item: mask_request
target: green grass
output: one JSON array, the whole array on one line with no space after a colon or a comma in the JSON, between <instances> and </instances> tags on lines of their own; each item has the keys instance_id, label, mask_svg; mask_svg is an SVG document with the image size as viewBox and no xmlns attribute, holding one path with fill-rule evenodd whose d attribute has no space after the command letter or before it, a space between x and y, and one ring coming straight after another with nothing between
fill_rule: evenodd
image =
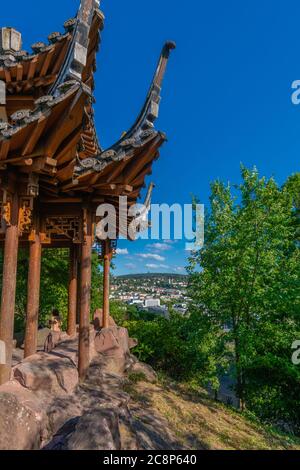
<instances>
[{"instance_id":1,"label":"green grass","mask_svg":"<svg viewBox=\"0 0 300 470\"><path fill-rule=\"evenodd\" d=\"M160 376L160 381L157 385L141 381L141 377L133 377L133 380L129 380L126 391L130 394L136 410L148 410L149 414L159 416L166 420L169 426L169 432L173 432L179 442L181 447L193 450L199 449L218 450L300 450L300 439L294 436L283 433L276 429L264 425L255 418L213 400L209 398L205 390L185 384L178 384L167 380L165 376Z\"/></svg>"}]
</instances>

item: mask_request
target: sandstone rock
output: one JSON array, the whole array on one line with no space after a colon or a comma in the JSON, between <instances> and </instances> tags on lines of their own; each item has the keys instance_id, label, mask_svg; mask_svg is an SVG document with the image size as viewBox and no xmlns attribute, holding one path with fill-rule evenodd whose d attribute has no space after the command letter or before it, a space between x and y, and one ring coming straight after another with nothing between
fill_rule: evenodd
<instances>
[{"instance_id":1,"label":"sandstone rock","mask_svg":"<svg viewBox=\"0 0 300 470\"><path fill-rule=\"evenodd\" d=\"M48 419L48 423L47 427L48 435L46 441L47 441L57 435L63 434L65 433L64 426L67 423L71 420L82 415L83 412L81 400L77 399L76 395L55 398L49 407L47 411Z\"/></svg>"},{"instance_id":2,"label":"sandstone rock","mask_svg":"<svg viewBox=\"0 0 300 470\"><path fill-rule=\"evenodd\" d=\"M50 331L50 332L46 338L44 345L44 350L46 353L50 353L59 343L62 339L62 333L58 331Z\"/></svg>"},{"instance_id":3,"label":"sandstone rock","mask_svg":"<svg viewBox=\"0 0 300 470\"><path fill-rule=\"evenodd\" d=\"M54 356L58 357L62 357L69 358L75 366L77 366L78 356L78 338L71 338L69 336L67 340L62 342L53 350L51 354Z\"/></svg>"},{"instance_id":4,"label":"sandstone rock","mask_svg":"<svg viewBox=\"0 0 300 470\"><path fill-rule=\"evenodd\" d=\"M121 444L121 449L128 451L135 451L140 450L137 434L134 430L133 421L132 416L129 410L128 406L121 408L119 415L119 428Z\"/></svg>"},{"instance_id":5,"label":"sandstone rock","mask_svg":"<svg viewBox=\"0 0 300 470\"><path fill-rule=\"evenodd\" d=\"M95 330L99 330L102 328L103 324L103 309L96 309L94 313L93 319L93 323Z\"/></svg>"},{"instance_id":6,"label":"sandstone rock","mask_svg":"<svg viewBox=\"0 0 300 470\"><path fill-rule=\"evenodd\" d=\"M150 382L151 383L156 383L158 379L158 377L156 373L152 368L152 367L146 364L140 362L136 362L132 364L128 370L128 373L141 374L145 375L146 380Z\"/></svg>"},{"instance_id":7,"label":"sandstone rock","mask_svg":"<svg viewBox=\"0 0 300 470\"><path fill-rule=\"evenodd\" d=\"M139 450L139 445L136 433L135 432L131 427L124 424L125 423L120 423L119 429L121 442L121 448L122 450L131 451L135 451Z\"/></svg>"},{"instance_id":8,"label":"sandstone rock","mask_svg":"<svg viewBox=\"0 0 300 470\"><path fill-rule=\"evenodd\" d=\"M36 394L29 390L21 386L20 383L14 380L11 380L5 384L0 387L0 394L4 393L15 396L17 400L29 409L34 414L36 421L41 423L45 418L45 402L41 399L38 398Z\"/></svg>"},{"instance_id":9,"label":"sandstone rock","mask_svg":"<svg viewBox=\"0 0 300 470\"><path fill-rule=\"evenodd\" d=\"M109 316L109 327L117 327L117 325L114 319L112 318L114 317Z\"/></svg>"},{"instance_id":10,"label":"sandstone rock","mask_svg":"<svg viewBox=\"0 0 300 470\"><path fill-rule=\"evenodd\" d=\"M95 342L95 348L97 352L107 356L122 357L129 352L128 339L128 334L127 330L123 328L111 327L112 328L103 329L96 335Z\"/></svg>"},{"instance_id":11,"label":"sandstone rock","mask_svg":"<svg viewBox=\"0 0 300 470\"><path fill-rule=\"evenodd\" d=\"M19 332L14 334L14 339L15 339L17 343L17 347L21 347L23 345L24 341L24 334L23 332Z\"/></svg>"},{"instance_id":12,"label":"sandstone rock","mask_svg":"<svg viewBox=\"0 0 300 470\"><path fill-rule=\"evenodd\" d=\"M95 348L97 352L98 353L107 355L108 354L112 354L119 349L119 345L116 337L111 330L105 329L103 329L96 335L94 343L95 344Z\"/></svg>"},{"instance_id":13,"label":"sandstone rock","mask_svg":"<svg viewBox=\"0 0 300 470\"><path fill-rule=\"evenodd\" d=\"M77 385L78 383L78 373L76 368L72 362L67 358L43 353L39 353L27 359L18 365L13 370L13 376L22 386L30 390L38 392L42 392L50 394L55 394L72 393Z\"/></svg>"},{"instance_id":14,"label":"sandstone rock","mask_svg":"<svg viewBox=\"0 0 300 470\"><path fill-rule=\"evenodd\" d=\"M137 358L132 354L130 354L126 356L125 371L126 373L129 372L133 365L134 364L138 362L139 362Z\"/></svg>"},{"instance_id":15,"label":"sandstone rock","mask_svg":"<svg viewBox=\"0 0 300 470\"><path fill-rule=\"evenodd\" d=\"M46 340L48 336L51 331L49 328L38 329L37 340L37 345L38 349L42 349L44 346Z\"/></svg>"},{"instance_id":16,"label":"sandstone rock","mask_svg":"<svg viewBox=\"0 0 300 470\"><path fill-rule=\"evenodd\" d=\"M134 338L129 338L129 348L130 350L136 348L134 347L138 346L138 340Z\"/></svg>"},{"instance_id":17,"label":"sandstone rock","mask_svg":"<svg viewBox=\"0 0 300 470\"><path fill-rule=\"evenodd\" d=\"M132 420L129 408L130 397L124 390L124 372L141 373L150 381L156 381L156 374L148 365L142 364L130 353L128 333L124 328L112 327L96 332L92 324L90 334L91 352L97 348L97 355L91 354L91 365L85 382L78 385L77 361L78 355L78 339L65 336L65 340L59 343L58 347L50 353L39 353L23 361L13 368L14 380L0 388L0 428L8 429L4 437L0 432L0 449L37 449L41 445L54 449L69 450L115 450L126 449L135 450L139 448L137 433L132 425ZM10 412L14 409L15 413Z\"/></svg>"},{"instance_id":18,"label":"sandstone rock","mask_svg":"<svg viewBox=\"0 0 300 470\"><path fill-rule=\"evenodd\" d=\"M94 314L94 315L93 323L95 330L99 330L104 327L103 320L103 309L97 309ZM114 320L110 315L109 317L109 327L117 327L117 326Z\"/></svg>"},{"instance_id":19,"label":"sandstone rock","mask_svg":"<svg viewBox=\"0 0 300 470\"><path fill-rule=\"evenodd\" d=\"M33 412L28 408L13 394L1 392L0 395L0 450L35 450L39 449L40 443L40 424L36 419L36 417Z\"/></svg>"},{"instance_id":20,"label":"sandstone rock","mask_svg":"<svg viewBox=\"0 0 300 470\"><path fill-rule=\"evenodd\" d=\"M125 354L130 354L129 343L129 339L128 330L125 328L118 328L118 339L120 346Z\"/></svg>"},{"instance_id":21,"label":"sandstone rock","mask_svg":"<svg viewBox=\"0 0 300 470\"><path fill-rule=\"evenodd\" d=\"M105 370L118 374L122 374L125 372L126 364L126 360L130 353L128 342L129 344L128 331L124 328L110 327L112 328L104 329L97 333L95 340L95 348L96 352L104 356L103 363Z\"/></svg>"},{"instance_id":22,"label":"sandstone rock","mask_svg":"<svg viewBox=\"0 0 300 470\"><path fill-rule=\"evenodd\" d=\"M42 328L38 330L37 337L37 348L38 350L42 350L48 337L51 332L52 331L48 328ZM14 335L17 342L17 347L18 345L21 346L23 349L24 347L24 334L22 333Z\"/></svg>"},{"instance_id":23,"label":"sandstone rock","mask_svg":"<svg viewBox=\"0 0 300 470\"><path fill-rule=\"evenodd\" d=\"M103 409L94 409L84 414L79 419L75 427L75 431L68 440L68 444L67 446L68 450L121 450L121 443L119 427L119 419L118 414L115 410L107 408L107 409L101 408Z\"/></svg>"},{"instance_id":24,"label":"sandstone rock","mask_svg":"<svg viewBox=\"0 0 300 470\"><path fill-rule=\"evenodd\" d=\"M68 450L67 445L69 437L74 433L76 425L79 419L78 417L70 419L68 421L64 422L62 426L49 442L45 444L42 448L42 450L55 451Z\"/></svg>"}]
</instances>

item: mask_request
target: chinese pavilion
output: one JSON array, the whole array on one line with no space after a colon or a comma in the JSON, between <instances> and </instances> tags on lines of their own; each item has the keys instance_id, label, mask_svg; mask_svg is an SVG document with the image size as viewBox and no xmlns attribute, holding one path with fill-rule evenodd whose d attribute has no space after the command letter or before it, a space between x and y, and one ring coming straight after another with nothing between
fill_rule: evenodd
<instances>
[{"instance_id":1,"label":"chinese pavilion","mask_svg":"<svg viewBox=\"0 0 300 470\"><path fill-rule=\"evenodd\" d=\"M101 149L95 128L93 108L94 73L96 69L96 59L104 17L99 8L99 0L82 0L77 16L64 23L65 33L54 32L48 36L49 43L38 42L32 45L32 54L22 50L21 34L12 28L0 28L0 246L3 251L3 276L0 323L0 339L6 346L6 364L0 365L0 385L10 380L12 362L18 246L29 246L29 263L27 309L24 356L28 357L36 353L39 309L39 293L42 249L63 247L70 249L70 263L68 333L71 337L76 334L76 322L79 317L79 377L84 379L89 363L90 300L91 282L91 258L94 239L97 207L102 203L109 203L118 208L119 196L127 196L128 207L136 203L154 162L159 157L159 149L166 139L164 134L155 129L154 124L158 116L161 86L170 52L176 45L170 41L163 48L157 69L144 105L132 128L108 149ZM113 248L111 240L101 241L104 264L104 327L108 326L109 302L109 274Z\"/></svg>"}]
</instances>

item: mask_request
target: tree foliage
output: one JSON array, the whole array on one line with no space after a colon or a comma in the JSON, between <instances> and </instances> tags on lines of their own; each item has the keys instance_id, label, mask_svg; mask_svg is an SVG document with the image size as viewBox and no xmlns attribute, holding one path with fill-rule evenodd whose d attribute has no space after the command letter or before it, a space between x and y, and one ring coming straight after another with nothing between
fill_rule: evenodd
<instances>
[{"instance_id":1,"label":"tree foliage","mask_svg":"<svg viewBox=\"0 0 300 470\"><path fill-rule=\"evenodd\" d=\"M300 251L297 241L297 225L295 221L295 204L297 196L291 181L281 189L273 179L260 178L256 169L250 170L242 167L242 181L234 195L231 187L217 181L212 185L211 210L206 219L205 236L205 245L202 250L193 254L190 261L190 285L189 290L192 300L191 315L206 328L208 333L214 333L225 363L235 365L236 391L242 404L266 420L289 423L299 427L300 419L300 397L298 392L300 384L300 370L291 362L291 348L293 341L300 338ZM214 349L211 356L215 357ZM299 182L298 176L294 181Z\"/></svg>"},{"instance_id":2,"label":"tree foliage","mask_svg":"<svg viewBox=\"0 0 300 470\"><path fill-rule=\"evenodd\" d=\"M186 318L172 312L169 320L149 316L133 307L128 308L126 315L120 311L119 320L129 329L130 335L138 338L139 344L134 352L143 360L164 371L177 380L192 380L217 390L224 374L231 374L237 395L240 399L242 406L267 422L288 426L300 433L300 368L292 363L292 343L300 338L300 255L298 239L298 217L299 175L292 176L281 189L272 179L260 178L256 169L250 170L242 167L242 184L232 187L218 181L212 184L210 207L206 215L205 244L203 249L192 254L189 267L189 295L191 299L190 312Z\"/></svg>"},{"instance_id":3,"label":"tree foliage","mask_svg":"<svg viewBox=\"0 0 300 470\"><path fill-rule=\"evenodd\" d=\"M63 327L66 328L68 309L68 292L69 270L69 249L43 249L42 256L41 279L39 325L44 326L46 325L54 308L59 310L63 319ZM26 314L27 294L28 261L28 250L24 249L20 249L18 259L15 317L15 332L21 332L24 330ZM102 305L102 275L97 255L95 252L92 257L92 280L91 303L91 314ZM2 287L3 254L1 251L0 258L0 287Z\"/></svg>"}]
</instances>

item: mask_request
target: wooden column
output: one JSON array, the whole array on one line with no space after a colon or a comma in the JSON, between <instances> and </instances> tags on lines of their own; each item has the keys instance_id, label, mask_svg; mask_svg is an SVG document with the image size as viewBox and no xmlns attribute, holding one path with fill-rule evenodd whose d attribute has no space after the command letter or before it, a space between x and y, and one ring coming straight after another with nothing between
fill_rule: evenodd
<instances>
[{"instance_id":1,"label":"wooden column","mask_svg":"<svg viewBox=\"0 0 300 470\"><path fill-rule=\"evenodd\" d=\"M77 247L78 253L78 271L77 276L78 280L77 289L77 305L76 320L76 324L79 325L80 321L81 301L81 270L82 250L82 245L78 245Z\"/></svg>"},{"instance_id":2,"label":"wooden column","mask_svg":"<svg viewBox=\"0 0 300 470\"><path fill-rule=\"evenodd\" d=\"M111 247L110 240L105 240L103 243L104 265L103 270L103 327L108 329L109 325L110 303L109 304L110 288L110 276L111 254Z\"/></svg>"},{"instance_id":3,"label":"wooden column","mask_svg":"<svg viewBox=\"0 0 300 470\"><path fill-rule=\"evenodd\" d=\"M35 354L37 351L37 344L38 322L39 317L40 295L41 258L42 248L39 230L39 221L37 216L35 219L35 236L34 241L30 243L29 252L29 269L28 274L27 297L27 311L26 322L25 337L24 356L25 358Z\"/></svg>"},{"instance_id":4,"label":"wooden column","mask_svg":"<svg viewBox=\"0 0 300 470\"><path fill-rule=\"evenodd\" d=\"M80 296L81 300L80 305L80 315L79 338L79 361L78 363L79 377L82 382L85 379L89 365L90 358L89 353L90 343L89 339L90 329L90 315L91 293L91 270L92 244L93 240L92 233L92 218L90 210L84 209L83 222L84 232L83 236L84 238L84 242L82 246L81 257L81 274L80 288L81 292Z\"/></svg>"},{"instance_id":5,"label":"wooden column","mask_svg":"<svg viewBox=\"0 0 300 470\"><path fill-rule=\"evenodd\" d=\"M14 324L15 297L16 291L16 280L19 238L18 229L18 216L19 208L18 195L14 193L11 203L11 216L10 225L8 225L6 229L4 250L3 269L2 295L1 304L0 331L0 341L3 341L5 345L6 355L6 365L0 365L0 386L10 380L11 371Z\"/></svg>"},{"instance_id":6,"label":"wooden column","mask_svg":"<svg viewBox=\"0 0 300 470\"><path fill-rule=\"evenodd\" d=\"M77 311L77 296L78 274L78 252L77 245L73 244L70 249L70 253L69 270L70 270L68 298L68 321L67 332L69 336L74 336L76 333Z\"/></svg>"}]
</instances>

